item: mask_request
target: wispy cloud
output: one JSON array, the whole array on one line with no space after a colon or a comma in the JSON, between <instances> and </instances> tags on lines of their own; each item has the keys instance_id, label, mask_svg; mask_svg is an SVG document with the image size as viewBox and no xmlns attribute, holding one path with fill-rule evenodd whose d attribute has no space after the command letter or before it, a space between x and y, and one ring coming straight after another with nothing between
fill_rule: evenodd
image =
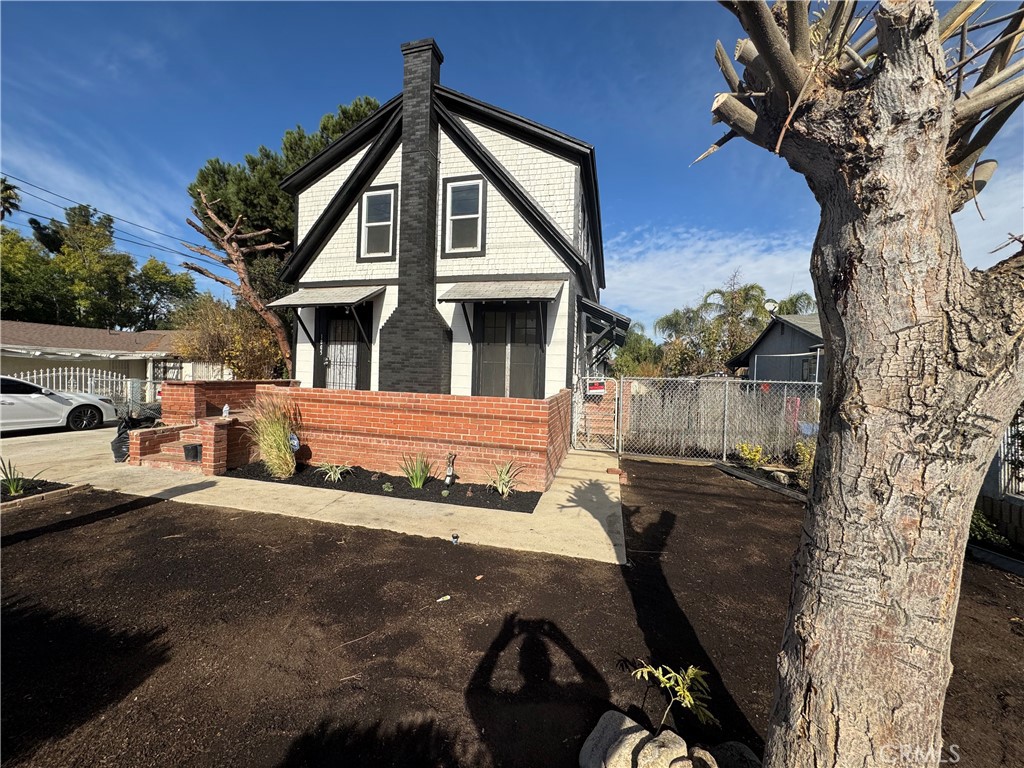
<instances>
[{"instance_id":1,"label":"wispy cloud","mask_svg":"<svg viewBox=\"0 0 1024 768\"><path fill-rule=\"evenodd\" d=\"M765 233L716 231L691 227L664 227L644 226L611 237L604 242L608 288L602 296L602 302L623 312L644 324L650 334L654 320L676 308L699 303L706 292L723 284L735 271L740 270L744 282L755 282L764 286L769 296L780 298L797 291L811 291L809 256L814 232Z\"/></svg>"}]
</instances>

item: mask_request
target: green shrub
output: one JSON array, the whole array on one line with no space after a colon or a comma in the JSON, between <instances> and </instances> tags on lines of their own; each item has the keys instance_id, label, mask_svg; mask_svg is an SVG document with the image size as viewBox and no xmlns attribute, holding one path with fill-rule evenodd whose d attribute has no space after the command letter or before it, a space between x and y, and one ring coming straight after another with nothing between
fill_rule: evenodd
<instances>
[{"instance_id":1,"label":"green shrub","mask_svg":"<svg viewBox=\"0 0 1024 768\"><path fill-rule=\"evenodd\" d=\"M636 679L650 682L650 677L671 696L657 731L660 732L674 703L679 703L684 709L688 709L695 714L701 724L719 724L717 719L713 716L707 706L710 701L710 693L707 682L707 673L698 667L690 666L683 675L666 666L655 667L641 659L637 659L638 667L631 673Z\"/></svg>"},{"instance_id":2,"label":"green shrub","mask_svg":"<svg viewBox=\"0 0 1024 768\"><path fill-rule=\"evenodd\" d=\"M335 483L339 482L345 474L351 473L353 469L350 465L344 464L334 464L326 462L317 465L316 472L323 474L328 481Z\"/></svg>"},{"instance_id":3,"label":"green shrub","mask_svg":"<svg viewBox=\"0 0 1024 768\"><path fill-rule=\"evenodd\" d=\"M743 442L736 445L736 450L742 462L750 468L759 469L768 463L769 455L762 445Z\"/></svg>"},{"instance_id":4,"label":"green shrub","mask_svg":"<svg viewBox=\"0 0 1024 768\"><path fill-rule=\"evenodd\" d=\"M382 490L386 493L390 493L394 491L393 485L389 482L385 482L382 486Z\"/></svg>"},{"instance_id":5,"label":"green shrub","mask_svg":"<svg viewBox=\"0 0 1024 768\"><path fill-rule=\"evenodd\" d=\"M805 488L809 488L816 452L816 443L814 439L797 440L795 447L795 451L797 459L796 469L798 481Z\"/></svg>"},{"instance_id":6,"label":"green shrub","mask_svg":"<svg viewBox=\"0 0 1024 768\"><path fill-rule=\"evenodd\" d=\"M281 395L262 393L254 399L249 409L253 417L253 423L246 429L259 449L261 458L271 475L276 478L287 478L294 474L296 465L294 454L290 442L290 435L297 430L298 416L293 405Z\"/></svg>"},{"instance_id":7,"label":"green shrub","mask_svg":"<svg viewBox=\"0 0 1024 768\"><path fill-rule=\"evenodd\" d=\"M424 453L419 453L415 458L411 458L404 455L401 464L401 468L412 488L419 489L423 487L428 478L432 476L434 467L433 463L429 462Z\"/></svg>"},{"instance_id":8,"label":"green shrub","mask_svg":"<svg viewBox=\"0 0 1024 768\"><path fill-rule=\"evenodd\" d=\"M512 460L510 460L504 464L495 466L495 474L487 473L488 481L488 486L496 491L503 499L507 499L520 485L518 477L525 468Z\"/></svg>"},{"instance_id":9,"label":"green shrub","mask_svg":"<svg viewBox=\"0 0 1024 768\"><path fill-rule=\"evenodd\" d=\"M25 489L25 484L38 478L42 471L30 478L26 478L15 466L11 460L5 460L0 459L0 487L10 496L18 496L24 493Z\"/></svg>"},{"instance_id":10,"label":"green shrub","mask_svg":"<svg viewBox=\"0 0 1024 768\"><path fill-rule=\"evenodd\" d=\"M1008 539L1001 534L991 520L988 518L980 507L976 507L973 512L970 525L969 538L977 542L992 544L1003 547L1010 547L1011 544Z\"/></svg>"}]
</instances>

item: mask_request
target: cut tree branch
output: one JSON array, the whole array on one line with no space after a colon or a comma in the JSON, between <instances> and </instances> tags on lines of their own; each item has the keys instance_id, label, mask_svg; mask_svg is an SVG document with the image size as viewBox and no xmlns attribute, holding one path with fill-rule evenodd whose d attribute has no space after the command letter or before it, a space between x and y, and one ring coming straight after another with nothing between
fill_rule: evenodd
<instances>
[{"instance_id":1,"label":"cut tree branch","mask_svg":"<svg viewBox=\"0 0 1024 768\"><path fill-rule=\"evenodd\" d=\"M960 0L942 16L939 22L939 35L940 41L944 41L953 35L959 28L963 26L982 4L984 0Z\"/></svg>"},{"instance_id":2,"label":"cut tree branch","mask_svg":"<svg viewBox=\"0 0 1024 768\"><path fill-rule=\"evenodd\" d=\"M753 110L746 106L737 98L728 94L718 94L713 101L712 112L715 116L741 136L758 145L767 148L767 144L762 135L759 127L757 114Z\"/></svg>"},{"instance_id":3,"label":"cut tree branch","mask_svg":"<svg viewBox=\"0 0 1024 768\"><path fill-rule=\"evenodd\" d=\"M976 97L971 97L970 93L965 94L954 102L954 125L959 127L988 110L1013 101L1018 97L1024 94L1024 76L1004 83L989 90Z\"/></svg>"},{"instance_id":4,"label":"cut tree branch","mask_svg":"<svg viewBox=\"0 0 1024 768\"><path fill-rule=\"evenodd\" d=\"M989 57L975 84L979 85L993 76L1007 65L1024 31L1024 15L1010 20L997 38L998 42L993 52ZM1024 10L1024 2L1022 2L1017 11Z\"/></svg>"},{"instance_id":5,"label":"cut tree branch","mask_svg":"<svg viewBox=\"0 0 1024 768\"><path fill-rule=\"evenodd\" d=\"M740 20L769 71L776 88L788 98L789 103L794 102L806 79L806 74L790 51L788 43L767 4L762 0L740 3L738 7Z\"/></svg>"},{"instance_id":6,"label":"cut tree branch","mask_svg":"<svg viewBox=\"0 0 1024 768\"><path fill-rule=\"evenodd\" d=\"M787 4L787 22L790 50L797 62L803 64L809 64L811 60L809 15L809 0L793 0Z\"/></svg>"},{"instance_id":7,"label":"cut tree branch","mask_svg":"<svg viewBox=\"0 0 1024 768\"><path fill-rule=\"evenodd\" d=\"M689 164L691 167L705 159L711 155L731 140L739 135L735 130L731 130L717 141L707 150Z\"/></svg>"},{"instance_id":8,"label":"cut tree branch","mask_svg":"<svg viewBox=\"0 0 1024 768\"><path fill-rule=\"evenodd\" d=\"M740 92L741 81L726 52L720 41L716 40L714 57L727 84L732 92Z\"/></svg>"}]
</instances>

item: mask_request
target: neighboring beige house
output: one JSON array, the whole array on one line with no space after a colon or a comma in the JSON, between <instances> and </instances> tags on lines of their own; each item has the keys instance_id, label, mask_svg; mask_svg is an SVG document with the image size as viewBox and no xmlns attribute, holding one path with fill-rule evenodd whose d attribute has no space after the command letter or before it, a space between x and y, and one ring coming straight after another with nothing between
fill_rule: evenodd
<instances>
[{"instance_id":1,"label":"neighboring beige house","mask_svg":"<svg viewBox=\"0 0 1024 768\"><path fill-rule=\"evenodd\" d=\"M0 374L18 375L41 370L66 367L112 373L127 378L154 381L170 379L225 379L220 366L185 361L173 353L172 346L176 331L151 331L135 332L65 326L15 321L1 321L0 326Z\"/></svg>"},{"instance_id":2,"label":"neighboring beige house","mask_svg":"<svg viewBox=\"0 0 1024 768\"><path fill-rule=\"evenodd\" d=\"M298 243L281 276L299 290L271 305L297 309L294 377L307 387L539 398L550 397L594 370L624 336L630 320L598 303L605 279L595 155L590 144L440 85L442 55L432 38L403 45L404 91L283 181L282 188L296 197Z\"/></svg>"}]
</instances>

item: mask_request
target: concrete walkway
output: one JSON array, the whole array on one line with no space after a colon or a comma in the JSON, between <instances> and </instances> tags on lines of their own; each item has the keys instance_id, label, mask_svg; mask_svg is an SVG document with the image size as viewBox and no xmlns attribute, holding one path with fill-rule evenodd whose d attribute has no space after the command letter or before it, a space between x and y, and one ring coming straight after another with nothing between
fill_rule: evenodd
<instances>
[{"instance_id":1,"label":"concrete walkway","mask_svg":"<svg viewBox=\"0 0 1024 768\"><path fill-rule=\"evenodd\" d=\"M19 471L30 477L38 472L48 481L91 484L94 488L224 508L286 515L415 535L448 539L457 532L462 543L555 554L618 564L626 562L618 476L605 471L618 465L614 454L572 451L567 457L551 488L543 495L533 515L237 479L229 477L216 477L113 463L109 442L116 436L113 428L81 433L57 431L19 435L0 439L0 455L13 461Z\"/></svg>"}]
</instances>

